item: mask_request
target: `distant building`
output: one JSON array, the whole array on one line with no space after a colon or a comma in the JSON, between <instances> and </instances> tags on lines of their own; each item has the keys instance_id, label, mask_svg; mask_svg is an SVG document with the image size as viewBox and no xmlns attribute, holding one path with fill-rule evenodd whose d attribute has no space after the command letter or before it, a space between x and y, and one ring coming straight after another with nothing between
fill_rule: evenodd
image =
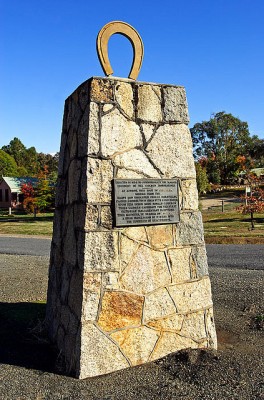
<instances>
[{"instance_id":1,"label":"distant building","mask_svg":"<svg viewBox=\"0 0 264 400\"><path fill-rule=\"evenodd\" d=\"M30 184L34 187L36 187L38 182L38 178L26 177L2 177L0 180L0 208L8 208L10 207L14 208L18 208L22 205L23 199L23 194L20 187L24 184Z\"/></svg>"}]
</instances>

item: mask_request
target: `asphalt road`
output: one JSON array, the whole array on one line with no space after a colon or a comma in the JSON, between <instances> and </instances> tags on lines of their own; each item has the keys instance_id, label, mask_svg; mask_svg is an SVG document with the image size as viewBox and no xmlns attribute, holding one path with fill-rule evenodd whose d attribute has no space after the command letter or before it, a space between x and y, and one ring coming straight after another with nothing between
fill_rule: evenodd
<instances>
[{"instance_id":1,"label":"asphalt road","mask_svg":"<svg viewBox=\"0 0 264 400\"><path fill-rule=\"evenodd\" d=\"M234 268L256 270L264 270L264 245L220 245L212 244L206 246L207 250L209 267ZM38 256L49 256L51 240L46 238L44 239L27 237L27 238L0 236L0 253L3 254L29 255Z\"/></svg>"},{"instance_id":2,"label":"asphalt road","mask_svg":"<svg viewBox=\"0 0 264 400\"><path fill-rule=\"evenodd\" d=\"M50 248L51 240L48 238L43 238L21 237L16 237L0 236L0 254L26 255L39 256L49 256L50 252Z\"/></svg>"}]
</instances>

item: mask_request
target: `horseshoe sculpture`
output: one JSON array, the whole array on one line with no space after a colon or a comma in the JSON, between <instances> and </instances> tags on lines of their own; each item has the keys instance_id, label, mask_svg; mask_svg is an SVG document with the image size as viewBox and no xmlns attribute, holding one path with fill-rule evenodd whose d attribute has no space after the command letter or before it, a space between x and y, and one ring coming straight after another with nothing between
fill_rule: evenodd
<instances>
[{"instance_id":1,"label":"horseshoe sculpture","mask_svg":"<svg viewBox=\"0 0 264 400\"><path fill-rule=\"evenodd\" d=\"M102 28L98 34L97 39L97 53L102 67L104 72L107 76L113 74L113 71L110 64L108 54L108 42L110 38L113 34L120 34L126 37L131 42L133 49L133 61L131 69L128 78L135 80L137 79L142 63L144 51L143 43L141 38L137 31L130 25L124 22L118 21L113 21L108 23Z\"/></svg>"}]
</instances>

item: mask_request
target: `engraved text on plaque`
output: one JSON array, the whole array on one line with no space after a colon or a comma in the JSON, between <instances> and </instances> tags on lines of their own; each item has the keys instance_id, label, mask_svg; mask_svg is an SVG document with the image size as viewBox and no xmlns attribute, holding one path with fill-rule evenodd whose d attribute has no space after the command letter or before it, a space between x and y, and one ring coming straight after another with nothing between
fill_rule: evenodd
<instances>
[{"instance_id":1,"label":"engraved text on plaque","mask_svg":"<svg viewBox=\"0 0 264 400\"><path fill-rule=\"evenodd\" d=\"M116 226L154 225L155 224L166 224L179 222L178 179L129 179L125 180L121 179L115 179L114 182L115 204L115 218Z\"/></svg>"}]
</instances>

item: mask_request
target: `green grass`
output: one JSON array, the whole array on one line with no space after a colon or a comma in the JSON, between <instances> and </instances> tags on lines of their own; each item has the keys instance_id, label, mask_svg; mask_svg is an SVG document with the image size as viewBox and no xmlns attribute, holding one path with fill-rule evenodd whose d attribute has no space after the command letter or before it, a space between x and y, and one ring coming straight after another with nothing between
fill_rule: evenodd
<instances>
[{"instance_id":1,"label":"green grass","mask_svg":"<svg viewBox=\"0 0 264 400\"><path fill-rule=\"evenodd\" d=\"M255 229L251 230L251 223L250 216L241 214L231 207L223 213L218 210L210 210L202 212L203 217L205 238L207 243L264 243L264 214L255 214L254 219Z\"/></svg>"},{"instance_id":2,"label":"green grass","mask_svg":"<svg viewBox=\"0 0 264 400\"><path fill-rule=\"evenodd\" d=\"M45 213L37 214L36 218L31 214L17 213L13 213L10 217L7 212L1 212L0 217L0 234L21 235L38 235L51 236L53 227L53 213Z\"/></svg>"}]
</instances>

